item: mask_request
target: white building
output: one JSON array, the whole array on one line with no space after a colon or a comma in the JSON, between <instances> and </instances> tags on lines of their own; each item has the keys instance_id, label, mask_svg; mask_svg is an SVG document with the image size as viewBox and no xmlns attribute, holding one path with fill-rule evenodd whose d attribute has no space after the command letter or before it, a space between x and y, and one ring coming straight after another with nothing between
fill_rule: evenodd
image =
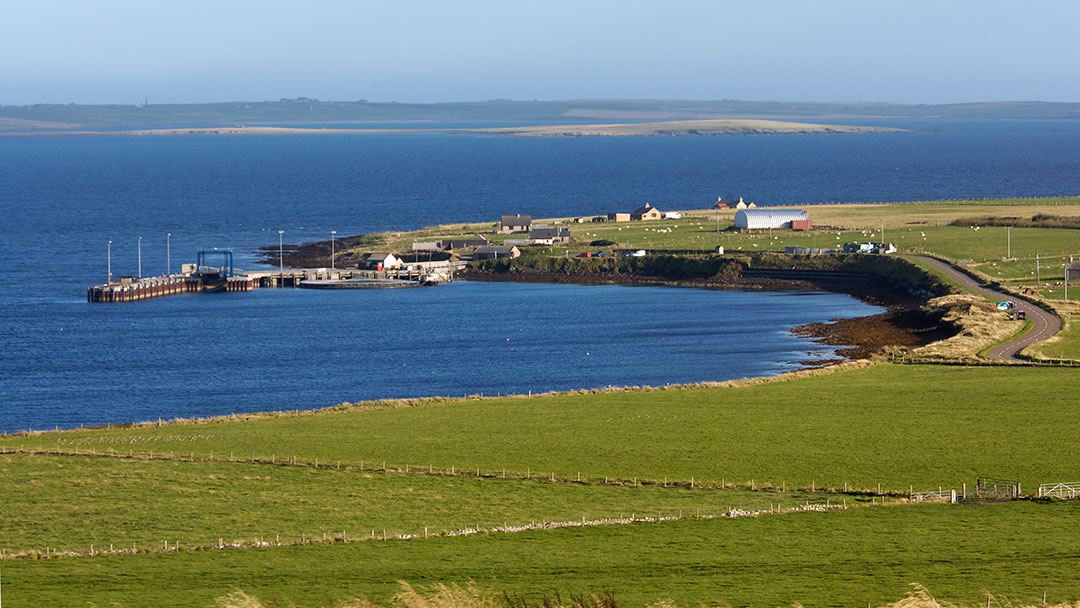
<instances>
[{"instance_id":1,"label":"white building","mask_svg":"<svg viewBox=\"0 0 1080 608\"><path fill-rule=\"evenodd\" d=\"M805 211L798 209L766 208L744 209L736 212L734 220L734 228L744 229L792 228L792 221L805 221L809 219Z\"/></svg>"}]
</instances>

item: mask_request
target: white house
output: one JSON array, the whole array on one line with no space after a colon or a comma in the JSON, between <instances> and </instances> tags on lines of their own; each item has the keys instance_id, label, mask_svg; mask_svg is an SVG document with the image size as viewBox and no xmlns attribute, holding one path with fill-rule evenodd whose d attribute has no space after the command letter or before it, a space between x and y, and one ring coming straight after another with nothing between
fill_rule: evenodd
<instances>
[{"instance_id":1,"label":"white house","mask_svg":"<svg viewBox=\"0 0 1080 608\"><path fill-rule=\"evenodd\" d=\"M374 253L368 255L362 263L363 267L370 269L381 270L401 267L402 261L391 253Z\"/></svg>"}]
</instances>

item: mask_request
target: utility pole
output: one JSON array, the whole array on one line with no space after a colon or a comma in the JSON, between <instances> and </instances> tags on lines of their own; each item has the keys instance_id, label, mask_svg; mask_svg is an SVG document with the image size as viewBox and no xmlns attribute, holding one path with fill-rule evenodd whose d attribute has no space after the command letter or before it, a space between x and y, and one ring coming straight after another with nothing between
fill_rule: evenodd
<instances>
[{"instance_id":1,"label":"utility pole","mask_svg":"<svg viewBox=\"0 0 1080 608\"><path fill-rule=\"evenodd\" d=\"M167 274L171 276L171 232L167 234Z\"/></svg>"},{"instance_id":2,"label":"utility pole","mask_svg":"<svg viewBox=\"0 0 1080 608\"><path fill-rule=\"evenodd\" d=\"M1041 284L1041 276L1040 265L1039 254L1037 251L1036 256L1037 281L1037 284Z\"/></svg>"},{"instance_id":3,"label":"utility pole","mask_svg":"<svg viewBox=\"0 0 1080 608\"><path fill-rule=\"evenodd\" d=\"M1012 258L1011 253L1011 230L1012 226L1007 226L1007 243L1008 241L1007 250L1007 256L1010 260Z\"/></svg>"},{"instance_id":4,"label":"utility pole","mask_svg":"<svg viewBox=\"0 0 1080 608\"><path fill-rule=\"evenodd\" d=\"M111 247L112 241L108 239L107 244L107 283L111 284Z\"/></svg>"},{"instance_id":5,"label":"utility pole","mask_svg":"<svg viewBox=\"0 0 1080 608\"><path fill-rule=\"evenodd\" d=\"M141 279L142 277L142 273L141 250L141 244L142 238L140 235L138 238L138 278Z\"/></svg>"},{"instance_id":6,"label":"utility pole","mask_svg":"<svg viewBox=\"0 0 1080 608\"><path fill-rule=\"evenodd\" d=\"M283 274L283 236L284 230L279 230L279 271L282 276Z\"/></svg>"},{"instance_id":7,"label":"utility pole","mask_svg":"<svg viewBox=\"0 0 1080 608\"><path fill-rule=\"evenodd\" d=\"M885 245L886 241L885 242L884 223L884 219L882 219L881 222L880 238L883 245Z\"/></svg>"},{"instance_id":8,"label":"utility pole","mask_svg":"<svg viewBox=\"0 0 1080 608\"><path fill-rule=\"evenodd\" d=\"M331 230L332 242L331 250L331 254L332 270L336 269L335 264L335 246L336 230Z\"/></svg>"}]
</instances>

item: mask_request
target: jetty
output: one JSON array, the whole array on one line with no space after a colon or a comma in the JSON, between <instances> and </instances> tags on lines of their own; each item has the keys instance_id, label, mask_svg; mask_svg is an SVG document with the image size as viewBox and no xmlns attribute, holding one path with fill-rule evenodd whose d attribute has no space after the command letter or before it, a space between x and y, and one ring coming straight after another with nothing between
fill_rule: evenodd
<instances>
[{"instance_id":1,"label":"jetty","mask_svg":"<svg viewBox=\"0 0 1080 608\"><path fill-rule=\"evenodd\" d=\"M395 288L429 286L452 281L456 270L464 266L463 262L438 262L420 262L403 267L383 270L307 268L249 271L236 271L230 264L223 267L209 267L196 264L184 264L181 273L142 278L128 278L87 287L87 301L104 303L141 301L147 299L187 293L242 293L264 288L352 289Z\"/></svg>"}]
</instances>

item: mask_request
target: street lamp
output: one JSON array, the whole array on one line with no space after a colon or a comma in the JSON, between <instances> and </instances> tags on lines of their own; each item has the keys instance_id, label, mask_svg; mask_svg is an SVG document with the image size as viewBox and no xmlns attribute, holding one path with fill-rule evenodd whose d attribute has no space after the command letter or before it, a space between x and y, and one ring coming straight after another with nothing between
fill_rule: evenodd
<instances>
[{"instance_id":1,"label":"street lamp","mask_svg":"<svg viewBox=\"0 0 1080 608\"><path fill-rule=\"evenodd\" d=\"M279 230L279 271L283 276L283 236L284 230Z\"/></svg>"},{"instance_id":2,"label":"street lamp","mask_svg":"<svg viewBox=\"0 0 1080 608\"><path fill-rule=\"evenodd\" d=\"M111 284L111 247L112 241L108 239L107 244L107 283Z\"/></svg>"},{"instance_id":3,"label":"street lamp","mask_svg":"<svg viewBox=\"0 0 1080 608\"><path fill-rule=\"evenodd\" d=\"M142 238L140 235L138 238L138 276L141 281L142 278L142 274L141 251L141 244Z\"/></svg>"},{"instance_id":4,"label":"street lamp","mask_svg":"<svg viewBox=\"0 0 1080 608\"><path fill-rule=\"evenodd\" d=\"M335 246L336 230L331 230L332 242L331 254L332 270L336 269L335 268Z\"/></svg>"},{"instance_id":5,"label":"street lamp","mask_svg":"<svg viewBox=\"0 0 1080 608\"><path fill-rule=\"evenodd\" d=\"M171 275L171 233L167 233L167 275Z\"/></svg>"}]
</instances>

